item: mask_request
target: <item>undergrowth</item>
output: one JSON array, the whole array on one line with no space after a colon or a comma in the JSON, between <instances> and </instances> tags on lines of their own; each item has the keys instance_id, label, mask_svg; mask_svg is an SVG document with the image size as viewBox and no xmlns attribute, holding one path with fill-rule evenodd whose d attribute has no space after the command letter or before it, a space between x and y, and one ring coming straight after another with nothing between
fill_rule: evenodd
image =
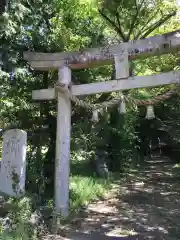
<instances>
[{"instance_id":1,"label":"undergrowth","mask_svg":"<svg viewBox=\"0 0 180 240\"><path fill-rule=\"evenodd\" d=\"M105 194L110 187L110 182L109 180L99 179L94 177L74 176L75 177L71 177L71 181L70 190L71 188L70 195L70 199L71 213L77 212L80 207L85 205L89 203L90 201L102 196L105 195Z\"/></svg>"},{"instance_id":2,"label":"undergrowth","mask_svg":"<svg viewBox=\"0 0 180 240\"><path fill-rule=\"evenodd\" d=\"M11 211L4 217L6 218L1 218L0 233L0 239L5 240L9 240L14 239L18 240L39 239L40 235L45 235L48 230L44 222L37 219L34 219L38 217L34 215L35 209L33 209L34 202L31 197L24 197L20 199L16 199L10 198L6 201L11 204ZM110 180L106 180L97 178L92 176L82 176L70 176L70 215L68 219L70 218L80 210L82 206L86 206L89 202L93 200L103 196L107 192L110 187ZM53 204L53 200L49 200L49 207L51 208Z\"/></svg>"}]
</instances>

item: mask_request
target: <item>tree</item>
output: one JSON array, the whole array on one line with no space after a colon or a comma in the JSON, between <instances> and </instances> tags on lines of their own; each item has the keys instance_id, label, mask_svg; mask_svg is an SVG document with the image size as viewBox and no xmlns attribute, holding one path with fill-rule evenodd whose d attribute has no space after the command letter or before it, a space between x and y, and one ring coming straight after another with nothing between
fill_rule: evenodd
<instances>
[{"instance_id":1,"label":"tree","mask_svg":"<svg viewBox=\"0 0 180 240\"><path fill-rule=\"evenodd\" d=\"M125 42L129 41L131 39L141 39L145 38L154 32L157 28L161 26L165 23L172 17L176 15L175 5L175 1L170 2L172 3L167 3L167 1L155 0L157 1L148 0L150 1L140 0L141 1L134 0L128 1L122 0L118 1L114 0L110 2L107 0L105 0L99 3L99 12L101 15L110 25L116 32L121 40Z\"/></svg>"}]
</instances>

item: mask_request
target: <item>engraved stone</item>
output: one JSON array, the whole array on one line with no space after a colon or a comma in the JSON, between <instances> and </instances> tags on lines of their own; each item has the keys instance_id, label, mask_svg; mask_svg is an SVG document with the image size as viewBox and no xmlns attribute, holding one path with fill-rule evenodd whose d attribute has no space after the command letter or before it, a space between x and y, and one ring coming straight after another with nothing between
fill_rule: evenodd
<instances>
[{"instance_id":1,"label":"engraved stone","mask_svg":"<svg viewBox=\"0 0 180 240\"><path fill-rule=\"evenodd\" d=\"M18 129L11 129L13 130L6 131L3 137L2 157L0 173L0 191L10 196L18 196L24 193L25 189L25 184L26 162L26 156L27 138L27 134L25 131Z\"/></svg>"}]
</instances>

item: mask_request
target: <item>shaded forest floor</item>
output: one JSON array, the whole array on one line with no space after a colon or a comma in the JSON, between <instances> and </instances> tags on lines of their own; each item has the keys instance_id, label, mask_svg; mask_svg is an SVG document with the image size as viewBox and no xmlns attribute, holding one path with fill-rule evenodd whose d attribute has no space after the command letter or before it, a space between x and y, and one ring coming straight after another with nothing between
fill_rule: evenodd
<instances>
[{"instance_id":1,"label":"shaded forest floor","mask_svg":"<svg viewBox=\"0 0 180 240\"><path fill-rule=\"evenodd\" d=\"M131 170L124 180L116 181L113 185L112 190L108 192L105 198L89 204L87 208L81 211L79 215L70 222L67 227L68 238L73 239L91 239L98 240L105 239L109 240L114 239L159 239L168 239L166 240L180 239L180 174L178 174L178 169L173 168L173 164L169 162L157 163L151 162L138 169Z\"/></svg>"}]
</instances>

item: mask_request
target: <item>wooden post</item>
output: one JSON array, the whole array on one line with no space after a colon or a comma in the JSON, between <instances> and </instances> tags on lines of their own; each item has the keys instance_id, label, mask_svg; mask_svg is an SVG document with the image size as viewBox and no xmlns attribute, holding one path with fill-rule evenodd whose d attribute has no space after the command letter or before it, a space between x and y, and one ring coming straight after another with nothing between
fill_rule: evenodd
<instances>
[{"instance_id":1,"label":"wooden post","mask_svg":"<svg viewBox=\"0 0 180 240\"><path fill-rule=\"evenodd\" d=\"M126 49L122 54L118 55L115 55L114 59L115 61L116 77L116 79L121 79L130 77L129 76L129 67L128 56L128 52Z\"/></svg>"},{"instance_id":2,"label":"wooden post","mask_svg":"<svg viewBox=\"0 0 180 240\"><path fill-rule=\"evenodd\" d=\"M116 55L114 59L115 63L116 76L116 80L117 78L118 80L127 78L128 79L130 71L129 73L129 70L128 51L126 50L120 55ZM122 114L126 113L126 106L124 101L121 101L118 109L119 113ZM124 99L123 96L122 99ZM126 79L125 81L127 81Z\"/></svg>"},{"instance_id":3,"label":"wooden post","mask_svg":"<svg viewBox=\"0 0 180 240\"><path fill-rule=\"evenodd\" d=\"M66 93L58 92L57 95L57 124L56 147L55 173L55 213L60 213L62 217L67 217L69 212L69 180L70 158L70 143L71 121L71 101ZM58 82L69 86L71 79L71 70L68 66L63 66L59 68L58 77Z\"/></svg>"}]
</instances>

